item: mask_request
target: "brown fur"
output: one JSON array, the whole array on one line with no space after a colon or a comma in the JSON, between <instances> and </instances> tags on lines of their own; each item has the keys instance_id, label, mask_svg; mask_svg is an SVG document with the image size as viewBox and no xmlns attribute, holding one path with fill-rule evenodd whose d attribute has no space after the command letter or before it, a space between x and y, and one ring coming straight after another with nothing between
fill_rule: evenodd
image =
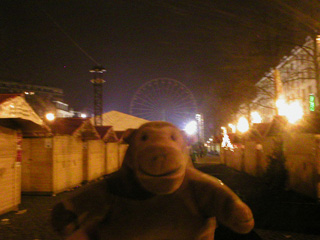
<instances>
[{"instance_id":1,"label":"brown fur","mask_svg":"<svg viewBox=\"0 0 320 240\"><path fill-rule=\"evenodd\" d=\"M62 235L69 236L69 239L137 239L141 240L172 239L176 240L201 239L213 239L216 223L216 219L223 224L235 231L241 233L247 233L253 228L254 222L251 211L231 190L220 181L195 169L191 166L187 147L183 135L178 128L168 122L150 122L142 126L137 130L129 130L125 138L129 145L122 168L110 177L96 184L90 186L64 202L62 207L56 207L53 211L53 224ZM72 216L72 220L65 220L71 218L66 216ZM73 216L77 216L76 221Z\"/></svg>"},{"instance_id":2,"label":"brown fur","mask_svg":"<svg viewBox=\"0 0 320 240\"><path fill-rule=\"evenodd\" d=\"M147 190L156 194L167 194L172 193L178 189L182 183L185 175L185 171L187 166L189 157L187 147L184 138L179 129L167 122L152 122L145 124L136 131L132 131L130 135L125 137L125 140L129 145L125 159L123 163L132 169L141 185Z\"/></svg>"}]
</instances>

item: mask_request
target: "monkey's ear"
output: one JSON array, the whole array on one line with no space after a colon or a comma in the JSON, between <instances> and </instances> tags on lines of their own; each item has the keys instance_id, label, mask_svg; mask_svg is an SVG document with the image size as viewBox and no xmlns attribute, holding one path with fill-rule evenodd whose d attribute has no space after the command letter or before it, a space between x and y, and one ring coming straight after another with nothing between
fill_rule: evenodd
<instances>
[{"instance_id":1,"label":"monkey's ear","mask_svg":"<svg viewBox=\"0 0 320 240\"><path fill-rule=\"evenodd\" d=\"M126 130L123 135L123 141L126 143L130 144L132 139L133 139L134 134L136 133L137 129L134 129L130 128Z\"/></svg>"}]
</instances>

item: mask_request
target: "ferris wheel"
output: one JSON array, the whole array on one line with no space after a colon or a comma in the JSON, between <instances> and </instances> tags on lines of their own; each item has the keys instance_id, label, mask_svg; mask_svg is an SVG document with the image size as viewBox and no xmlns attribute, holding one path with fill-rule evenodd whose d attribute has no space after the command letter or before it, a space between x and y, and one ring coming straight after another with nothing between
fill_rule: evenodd
<instances>
[{"instance_id":1,"label":"ferris wheel","mask_svg":"<svg viewBox=\"0 0 320 240\"><path fill-rule=\"evenodd\" d=\"M161 120L170 122L183 129L187 123L194 119L197 111L197 105L193 93L183 84L176 80L168 78L158 78L149 81L142 85L135 93L130 104L130 114L152 121Z\"/></svg>"}]
</instances>

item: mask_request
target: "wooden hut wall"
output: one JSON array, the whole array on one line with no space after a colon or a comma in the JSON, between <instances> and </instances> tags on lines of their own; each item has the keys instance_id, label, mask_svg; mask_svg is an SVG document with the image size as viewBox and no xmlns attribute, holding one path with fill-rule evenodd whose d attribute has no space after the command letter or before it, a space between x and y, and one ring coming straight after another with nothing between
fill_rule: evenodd
<instances>
[{"instance_id":1,"label":"wooden hut wall","mask_svg":"<svg viewBox=\"0 0 320 240\"><path fill-rule=\"evenodd\" d=\"M264 137L261 143L261 150L257 147L259 143L252 141L247 141L245 144L244 155L242 161L239 157L240 155L229 150L222 149L221 154L221 161L227 165L238 170L244 171L253 176L262 176L266 170L270 161L269 156L272 156L278 141L283 141L283 150L286 161L286 168L288 172L288 178L287 187L295 191L314 198L319 198L320 194L320 182L318 178L320 170L320 135L296 133L290 133L282 136Z\"/></svg>"},{"instance_id":2,"label":"wooden hut wall","mask_svg":"<svg viewBox=\"0 0 320 240\"><path fill-rule=\"evenodd\" d=\"M248 142L249 141L245 142L245 147L244 151L245 159L245 171L250 174L255 176L256 174L256 154L255 150L256 142L252 141Z\"/></svg>"},{"instance_id":3,"label":"wooden hut wall","mask_svg":"<svg viewBox=\"0 0 320 240\"><path fill-rule=\"evenodd\" d=\"M119 167L121 166L124 159L124 157L128 147L128 144L119 144Z\"/></svg>"},{"instance_id":4,"label":"wooden hut wall","mask_svg":"<svg viewBox=\"0 0 320 240\"><path fill-rule=\"evenodd\" d=\"M82 158L83 164L83 179L84 181L88 181L88 142L84 141L86 142L83 142L83 160Z\"/></svg>"},{"instance_id":5,"label":"wooden hut wall","mask_svg":"<svg viewBox=\"0 0 320 240\"><path fill-rule=\"evenodd\" d=\"M220 157L222 162L228 166L231 166L232 165L231 161L233 161L233 152L229 150L223 148L222 147L223 151L221 151L221 157Z\"/></svg>"},{"instance_id":6,"label":"wooden hut wall","mask_svg":"<svg viewBox=\"0 0 320 240\"><path fill-rule=\"evenodd\" d=\"M90 181L98 178L104 175L106 171L105 150L105 145L103 141L101 140L88 140L86 144L87 144L87 171L86 176L87 174L87 179L84 179Z\"/></svg>"},{"instance_id":7,"label":"wooden hut wall","mask_svg":"<svg viewBox=\"0 0 320 240\"><path fill-rule=\"evenodd\" d=\"M17 210L21 200L21 166L19 162L16 162L17 158L17 135L16 131L2 127L0 125L0 200L0 214L13 210Z\"/></svg>"},{"instance_id":8,"label":"wooden hut wall","mask_svg":"<svg viewBox=\"0 0 320 240\"><path fill-rule=\"evenodd\" d=\"M61 192L69 188L75 187L81 183L83 179L83 144L82 139L67 135L61 136L54 136L53 139L53 189L54 193Z\"/></svg>"},{"instance_id":9,"label":"wooden hut wall","mask_svg":"<svg viewBox=\"0 0 320 240\"><path fill-rule=\"evenodd\" d=\"M274 146L274 138L272 137L264 137L261 142L255 141L246 141L245 144L245 148L243 149L244 153L243 157L242 157L240 170L246 172L251 175L261 177L266 171L269 159L268 158L272 153Z\"/></svg>"},{"instance_id":10,"label":"wooden hut wall","mask_svg":"<svg viewBox=\"0 0 320 240\"><path fill-rule=\"evenodd\" d=\"M220 156L222 162L228 166L233 168L237 170L246 172L251 175L256 176L262 176L266 170L268 161L267 155L270 155L272 151L273 141L271 138L266 139L261 143L254 141L246 141L244 147L244 148L239 147L234 149L234 151L229 150L221 149Z\"/></svg>"},{"instance_id":11,"label":"wooden hut wall","mask_svg":"<svg viewBox=\"0 0 320 240\"><path fill-rule=\"evenodd\" d=\"M106 170L106 174L109 174L113 172L118 170L120 166L119 161L119 144L115 142L110 142L105 144L106 151L106 164L105 166Z\"/></svg>"},{"instance_id":12,"label":"wooden hut wall","mask_svg":"<svg viewBox=\"0 0 320 240\"><path fill-rule=\"evenodd\" d=\"M316 198L317 196L317 180L316 147L316 140L315 135L311 134L288 134L284 136L284 145L283 147L286 160L286 165L289 175L289 181L288 186L289 188L306 195Z\"/></svg>"},{"instance_id":13,"label":"wooden hut wall","mask_svg":"<svg viewBox=\"0 0 320 240\"><path fill-rule=\"evenodd\" d=\"M315 157L316 173L315 181L317 196L318 201L320 201L320 169L320 135L317 134L315 137L316 137L315 147L316 151Z\"/></svg>"},{"instance_id":14,"label":"wooden hut wall","mask_svg":"<svg viewBox=\"0 0 320 240\"><path fill-rule=\"evenodd\" d=\"M273 154L275 143L275 137L264 137L262 142L262 146L263 156L261 163L261 166L265 173L265 170L266 172L270 160L270 156L274 155Z\"/></svg>"},{"instance_id":15,"label":"wooden hut wall","mask_svg":"<svg viewBox=\"0 0 320 240\"><path fill-rule=\"evenodd\" d=\"M22 192L36 193L37 192L48 193L52 193L53 189L53 173L52 150L52 138L24 138L22 144L23 153L22 156Z\"/></svg>"},{"instance_id":16,"label":"wooden hut wall","mask_svg":"<svg viewBox=\"0 0 320 240\"><path fill-rule=\"evenodd\" d=\"M226 163L227 165L228 166L240 171L240 170L244 170L244 166L243 168L244 162L244 153L242 148L236 148L232 151L228 150L227 156L228 158Z\"/></svg>"}]
</instances>

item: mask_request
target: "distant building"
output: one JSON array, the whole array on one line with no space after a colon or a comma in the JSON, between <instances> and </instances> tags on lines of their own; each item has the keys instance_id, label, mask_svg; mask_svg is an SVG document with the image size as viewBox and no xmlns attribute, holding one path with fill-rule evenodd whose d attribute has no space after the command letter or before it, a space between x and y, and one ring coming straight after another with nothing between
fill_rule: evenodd
<instances>
[{"instance_id":1,"label":"distant building","mask_svg":"<svg viewBox=\"0 0 320 240\"><path fill-rule=\"evenodd\" d=\"M262 122L270 122L275 114L276 114L275 105L275 88L274 83L273 70L269 71L271 72L266 73L266 74L260 81L256 83L256 87L258 88L258 95L256 99L254 101L255 110L258 111L262 119Z\"/></svg>"},{"instance_id":2,"label":"distant building","mask_svg":"<svg viewBox=\"0 0 320 240\"><path fill-rule=\"evenodd\" d=\"M204 143L204 122L203 115L201 114L196 114L195 116L197 123L198 130L197 128L198 136L198 141Z\"/></svg>"},{"instance_id":3,"label":"distant building","mask_svg":"<svg viewBox=\"0 0 320 240\"><path fill-rule=\"evenodd\" d=\"M315 61L319 61L320 35L315 38L307 37L305 43L301 46L296 46L291 52L291 56L285 56L277 66L269 71L256 85L260 90L257 98L255 101L257 109L262 117L264 122L270 121L275 113L275 92L274 73L274 69L278 70L280 74L280 78L282 85L282 94L288 103L297 100L299 100L303 108L305 114L310 114L309 101L310 96L315 96L315 106L319 105L319 99L316 98L317 93Z\"/></svg>"},{"instance_id":4,"label":"distant building","mask_svg":"<svg viewBox=\"0 0 320 240\"><path fill-rule=\"evenodd\" d=\"M57 117L80 117L81 113L80 112L76 112L71 109L68 104L63 101L64 94L62 89L52 87L28 84L17 82L0 81L0 93L13 93L24 94L26 100L29 104L40 117L43 118L45 117L46 113L51 112Z\"/></svg>"},{"instance_id":5,"label":"distant building","mask_svg":"<svg viewBox=\"0 0 320 240\"><path fill-rule=\"evenodd\" d=\"M43 97L47 98L53 101L55 100L62 101L64 96L63 91L62 89L52 87L36 85L27 84L18 82L6 81L0 80L0 93L23 93L26 95L32 95L36 94Z\"/></svg>"}]
</instances>

